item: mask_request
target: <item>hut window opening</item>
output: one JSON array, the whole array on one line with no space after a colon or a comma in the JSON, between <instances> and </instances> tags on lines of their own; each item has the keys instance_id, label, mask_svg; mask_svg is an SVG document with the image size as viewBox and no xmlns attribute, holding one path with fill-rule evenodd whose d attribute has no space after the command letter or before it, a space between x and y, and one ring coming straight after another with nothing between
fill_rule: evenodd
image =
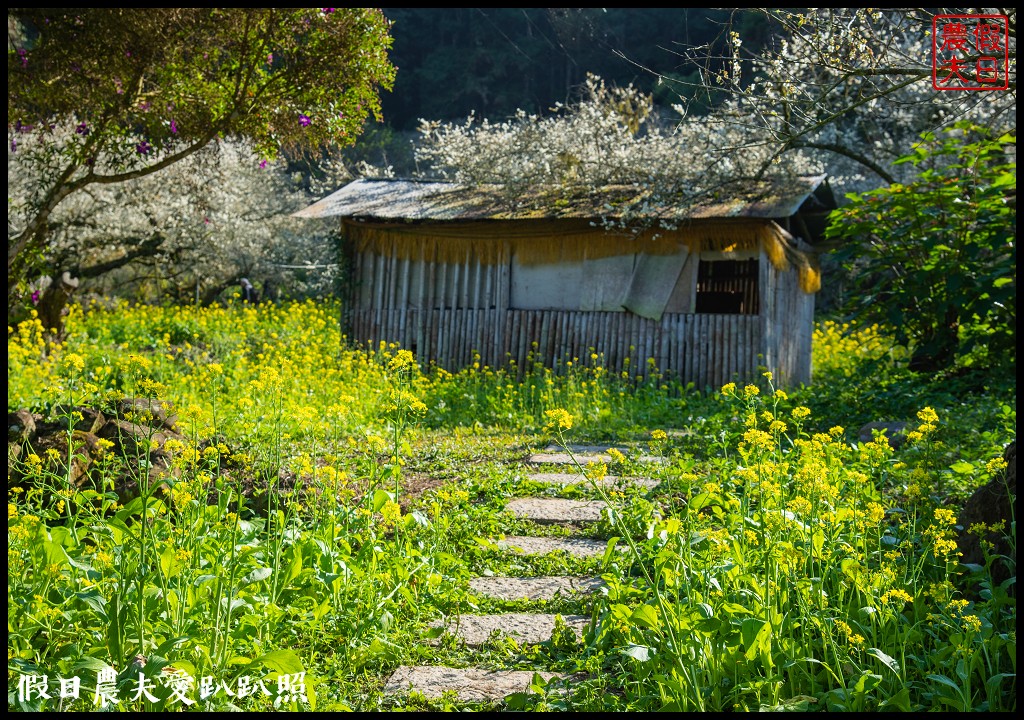
<instances>
[{"instance_id":1,"label":"hut window opening","mask_svg":"<svg viewBox=\"0 0 1024 720\"><path fill-rule=\"evenodd\" d=\"M710 261L702 259L699 264L695 302L695 313L755 315L759 313L758 270L758 260L718 260Z\"/></svg>"}]
</instances>

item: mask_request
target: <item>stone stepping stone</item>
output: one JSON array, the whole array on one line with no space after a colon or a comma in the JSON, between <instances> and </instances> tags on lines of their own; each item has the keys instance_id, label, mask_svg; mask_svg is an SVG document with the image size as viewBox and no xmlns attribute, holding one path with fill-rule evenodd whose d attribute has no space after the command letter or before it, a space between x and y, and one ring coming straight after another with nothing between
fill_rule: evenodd
<instances>
[{"instance_id":1,"label":"stone stepping stone","mask_svg":"<svg viewBox=\"0 0 1024 720\"><path fill-rule=\"evenodd\" d=\"M477 668L455 668L431 666L400 666L391 676L384 689L386 695L401 695L416 691L428 699L439 699L445 692L454 691L459 701L474 702L499 701L514 693L527 692L535 671L496 671ZM545 682L564 676L555 673L538 672Z\"/></svg>"},{"instance_id":2,"label":"stone stepping stone","mask_svg":"<svg viewBox=\"0 0 1024 720\"><path fill-rule=\"evenodd\" d=\"M573 458L570 454L563 452L543 452L531 454L526 460L526 463L532 465L541 465L545 464L562 465L573 465L577 462L582 465L597 462L602 462L607 464L612 462L611 456L603 453L583 453L575 455L575 463Z\"/></svg>"},{"instance_id":3,"label":"stone stepping stone","mask_svg":"<svg viewBox=\"0 0 1024 720\"><path fill-rule=\"evenodd\" d=\"M583 538L540 537L532 536L510 536L495 542L499 548L528 555L544 555L560 551L578 557L599 557L605 553L607 546L607 541Z\"/></svg>"},{"instance_id":4,"label":"stone stepping stone","mask_svg":"<svg viewBox=\"0 0 1024 720\"><path fill-rule=\"evenodd\" d=\"M533 645L545 642L550 639L555 626L556 615L536 613L507 613L494 615L463 615L457 619L435 621L430 624L430 628L444 628L470 647L479 647L485 644L494 632L510 636L522 645ZM590 622L590 617L582 615L563 615L563 621L580 638ZM440 639L431 639L430 644L439 644Z\"/></svg>"},{"instance_id":5,"label":"stone stepping stone","mask_svg":"<svg viewBox=\"0 0 1024 720\"><path fill-rule=\"evenodd\" d=\"M614 462L609 454L602 453L581 453L574 456L564 452L542 452L531 454L524 462L529 465L568 465L573 466L577 463L584 465L597 462L608 464ZM662 464L668 461L660 456L644 455L634 459L640 463L653 464Z\"/></svg>"},{"instance_id":6,"label":"stone stepping stone","mask_svg":"<svg viewBox=\"0 0 1024 720\"><path fill-rule=\"evenodd\" d=\"M588 523L600 521L602 512L607 506L604 501L596 500L581 500L550 498L521 498L510 501L505 509L520 518L526 519L543 524L566 523Z\"/></svg>"},{"instance_id":7,"label":"stone stepping stone","mask_svg":"<svg viewBox=\"0 0 1024 720\"><path fill-rule=\"evenodd\" d=\"M622 445L613 445L601 444L597 445L579 444L570 444L566 447L574 454L583 454L606 453L613 447L625 455L631 451L629 447ZM541 451L544 453L564 453L563 446L556 444L550 444Z\"/></svg>"},{"instance_id":8,"label":"stone stepping stone","mask_svg":"<svg viewBox=\"0 0 1024 720\"><path fill-rule=\"evenodd\" d=\"M549 600L559 596L566 597L596 592L604 583L598 578L559 576L518 577L492 576L473 578L469 584L471 591L475 594L502 600Z\"/></svg>"},{"instance_id":9,"label":"stone stepping stone","mask_svg":"<svg viewBox=\"0 0 1024 720\"><path fill-rule=\"evenodd\" d=\"M590 481L583 474L561 473L532 473L527 475L526 479L531 481L566 486L578 484L590 485ZM659 485L660 481L648 478L626 477L611 475L607 475L597 481L602 487L613 488L635 485L649 490Z\"/></svg>"}]
</instances>

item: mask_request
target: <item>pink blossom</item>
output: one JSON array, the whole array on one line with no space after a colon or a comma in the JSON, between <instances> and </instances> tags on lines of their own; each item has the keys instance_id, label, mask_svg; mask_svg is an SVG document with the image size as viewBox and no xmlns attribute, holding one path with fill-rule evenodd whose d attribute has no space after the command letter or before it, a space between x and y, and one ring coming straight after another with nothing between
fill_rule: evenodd
<instances>
[{"instance_id":1,"label":"pink blossom","mask_svg":"<svg viewBox=\"0 0 1024 720\"><path fill-rule=\"evenodd\" d=\"M312 121L310 117L304 114L299 114L299 123L302 127L306 127L310 126Z\"/></svg>"},{"instance_id":2,"label":"pink blossom","mask_svg":"<svg viewBox=\"0 0 1024 720\"><path fill-rule=\"evenodd\" d=\"M175 135L178 133L178 127L175 120L173 118L170 122L170 132Z\"/></svg>"},{"instance_id":3,"label":"pink blossom","mask_svg":"<svg viewBox=\"0 0 1024 720\"><path fill-rule=\"evenodd\" d=\"M265 169L267 165L267 161L268 160L264 159L259 162L259 165L260 169Z\"/></svg>"}]
</instances>

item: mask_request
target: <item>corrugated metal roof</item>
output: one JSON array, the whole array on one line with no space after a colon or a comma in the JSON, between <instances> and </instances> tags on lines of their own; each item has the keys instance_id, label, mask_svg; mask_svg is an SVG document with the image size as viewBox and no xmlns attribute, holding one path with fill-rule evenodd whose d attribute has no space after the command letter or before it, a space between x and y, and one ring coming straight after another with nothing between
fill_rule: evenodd
<instances>
[{"instance_id":1,"label":"corrugated metal roof","mask_svg":"<svg viewBox=\"0 0 1024 720\"><path fill-rule=\"evenodd\" d=\"M387 179L359 179L293 215L302 218L348 217L390 221L443 221L501 219L585 218L616 217L615 206L637 200L637 189L626 186L608 187L584 199L546 201L538 195L535 202L523 202L520 209L511 209L496 187L471 187L452 183ZM745 185L742 192L723 193L700 204L675 207L649 207L650 216L668 220L712 218L784 218L793 215L823 181L825 175L795 178L785 182L764 182L757 186Z\"/></svg>"}]
</instances>

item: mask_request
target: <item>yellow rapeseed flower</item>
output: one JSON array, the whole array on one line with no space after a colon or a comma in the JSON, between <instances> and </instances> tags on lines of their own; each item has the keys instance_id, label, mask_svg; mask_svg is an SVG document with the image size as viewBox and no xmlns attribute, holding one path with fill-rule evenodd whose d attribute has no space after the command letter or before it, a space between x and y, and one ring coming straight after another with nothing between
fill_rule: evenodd
<instances>
[{"instance_id":1,"label":"yellow rapeseed flower","mask_svg":"<svg viewBox=\"0 0 1024 720\"><path fill-rule=\"evenodd\" d=\"M69 353L63 357L61 365L62 371L66 372L70 371L71 373L83 371L84 367L84 360L81 355L74 353Z\"/></svg>"},{"instance_id":2,"label":"yellow rapeseed flower","mask_svg":"<svg viewBox=\"0 0 1024 720\"><path fill-rule=\"evenodd\" d=\"M912 596L903 589L896 588L888 591L882 595L881 602L885 604L901 602L902 603L908 603L913 601Z\"/></svg>"},{"instance_id":3,"label":"yellow rapeseed flower","mask_svg":"<svg viewBox=\"0 0 1024 720\"><path fill-rule=\"evenodd\" d=\"M381 508L381 525L382 529L387 530L395 526L402 518L401 508L399 504L389 499Z\"/></svg>"},{"instance_id":4,"label":"yellow rapeseed flower","mask_svg":"<svg viewBox=\"0 0 1024 720\"><path fill-rule=\"evenodd\" d=\"M934 520L938 523L950 526L955 526L957 522L957 518L953 511L947 508L935 508L934 515Z\"/></svg>"},{"instance_id":5,"label":"yellow rapeseed flower","mask_svg":"<svg viewBox=\"0 0 1024 720\"><path fill-rule=\"evenodd\" d=\"M564 409L558 408L545 411L545 415L548 419L547 429L556 428L560 430L570 429L573 424L573 416Z\"/></svg>"},{"instance_id":6,"label":"yellow rapeseed flower","mask_svg":"<svg viewBox=\"0 0 1024 720\"><path fill-rule=\"evenodd\" d=\"M924 423L929 424L936 424L938 421L938 417L934 409L930 407L926 407L917 413L917 417Z\"/></svg>"}]
</instances>

